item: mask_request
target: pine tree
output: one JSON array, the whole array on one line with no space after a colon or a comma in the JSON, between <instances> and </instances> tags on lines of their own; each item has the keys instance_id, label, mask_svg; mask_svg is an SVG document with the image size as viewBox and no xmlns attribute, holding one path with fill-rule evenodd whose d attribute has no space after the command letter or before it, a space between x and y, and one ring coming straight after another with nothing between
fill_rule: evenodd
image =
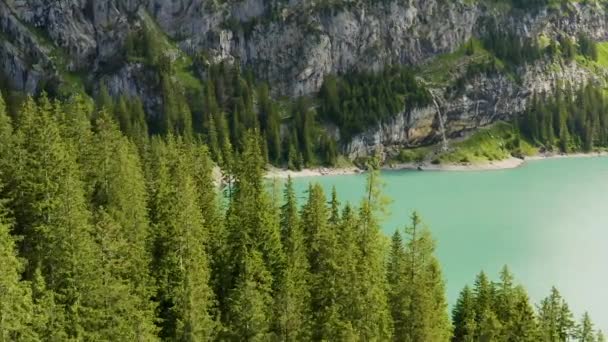
<instances>
[{"instance_id":1,"label":"pine tree","mask_svg":"<svg viewBox=\"0 0 608 342\"><path fill-rule=\"evenodd\" d=\"M154 324L154 309L149 300L152 294L152 282L149 274L150 264L149 247L151 239L150 227L147 214L147 200L146 185L136 147L126 138L121 133L109 116L102 112L95 124L95 135L92 140L91 155L88 159L90 163L87 168L89 188L93 189L90 202L94 213L96 225L95 238L101 246L103 260L98 266L108 280L104 282L106 287L113 285L114 300L122 305L114 305L107 310L115 309L125 313L112 313L108 320L114 320L113 327L121 327L123 334L114 338L153 341L156 330Z\"/></svg>"},{"instance_id":2,"label":"pine tree","mask_svg":"<svg viewBox=\"0 0 608 342\"><path fill-rule=\"evenodd\" d=\"M276 332L281 341L298 341L310 339L310 314L308 305L310 299L308 265L303 234L297 207L297 201L291 178L289 178L284 191L284 203L281 209L281 238L286 258L286 267L279 284L278 294L276 298L276 305L277 309Z\"/></svg>"},{"instance_id":3,"label":"pine tree","mask_svg":"<svg viewBox=\"0 0 608 342\"><path fill-rule=\"evenodd\" d=\"M0 182L4 181L7 185L12 178L10 175L10 170L13 164L11 160L15 153L14 148L13 128L12 121L6 110L4 99L0 91Z\"/></svg>"},{"instance_id":4,"label":"pine tree","mask_svg":"<svg viewBox=\"0 0 608 342\"><path fill-rule=\"evenodd\" d=\"M128 102L125 96L121 96L118 101L117 105L115 106L114 113L114 117L120 128L123 133L128 134L132 131L131 115L128 106Z\"/></svg>"},{"instance_id":5,"label":"pine tree","mask_svg":"<svg viewBox=\"0 0 608 342\"><path fill-rule=\"evenodd\" d=\"M531 342L539 340L539 333L536 315L525 290L521 286L517 286L514 291L515 303L515 308L513 317L507 331L506 338L510 341L527 341Z\"/></svg>"},{"instance_id":6,"label":"pine tree","mask_svg":"<svg viewBox=\"0 0 608 342\"><path fill-rule=\"evenodd\" d=\"M153 272L157 285L158 316L162 319L160 336L164 339L175 341L194 341L211 339L215 333L216 324L210 311L214 306L214 298L210 284L210 269L206 246L208 239L208 233L204 228L204 223L196 190L196 183L192 174L192 156L182 141L169 135L166 144L158 139L153 142L153 169L155 173L151 187L153 196L151 208L155 232Z\"/></svg>"},{"instance_id":7,"label":"pine tree","mask_svg":"<svg viewBox=\"0 0 608 342\"><path fill-rule=\"evenodd\" d=\"M454 331L452 339L453 342L471 342L475 341L476 332L477 326L475 310L475 300L474 295L469 286L465 286L461 292L452 313L452 319L454 326Z\"/></svg>"},{"instance_id":8,"label":"pine tree","mask_svg":"<svg viewBox=\"0 0 608 342\"><path fill-rule=\"evenodd\" d=\"M223 163L221 159L222 155L219 142L218 133L216 129L216 121L212 114L209 119L209 123L207 143L209 147L211 154L212 158L220 165Z\"/></svg>"},{"instance_id":9,"label":"pine tree","mask_svg":"<svg viewBox=\"0 0 608 342\"><path fill-rule=\"evenodd\" d=\"M407 241L405 247L406 252L405 256L406 264L405 271L407 279L408 317L405 326L406 340L419 341L446 341L450 339L450 325L447 312L447 304L444 292L444 285L438 261L434 256L435 244L427 227L422 225L420 218L417 213L412 213L412 224L406 228Z\"/></svg>"},{"instance_id":10,"label":"pine tree","mask_svg":"<svg viewBox=\"0 0 608 342\"><path fill-rule=\"evenodd\" d=\"M244 139L244 149L234 169L235 179L234 189L231 195L226 221L227 227L228 268L224 271L223 288L228 295L220 306L223 310L228 331L233 332L241 331L253 339L266 339L272 326L272 295L277 288L284 263L279 226L278 211L266 192L262 181L263 163L261 156L259 137L255 132L248 132ZM253 305L262 307L250 308L248 312L240 312L244 305ZM249 330L258 325L258 330Z\"/></svg>"},{"instance_id":11,"label":"pine tree","mask_svg":"<svg viewBox=\"0 0 608 342\"><path fill-rule=\"evenodd\" d=\"M76 339L101 338L97 328L104 320L104 295L101 276L97 272L96 265L100 257L99 248L95 244L92 237L91 215L86 206L81 174L70 144L64 141L60 133L60 127L49 111L46 105L39 107L30 98L25 104L20 114L17 136L21 158L16 168L27 171L21 173L13 193L13 210L17 219L16 233L25 236L19 248L28 261L28 267L25 272L28 279L32 279L35 267L39 267L50 291L55 291L58 304L64 306L66 315L64 328L68 336Z\"/></svg>"},{"instance_id":12,"label":"pine tree","mask_svg":"<svg viewBox=\"0 0 608 342\"><path fill-rule=\"evenodd\" d=\"M96 99L96 107L98 111L104 110L110 113L114 113L114 102L110 94L106 85L106 84L102 83L99 87L98 95Z\"/></svg>"},{"instance_id":13,"label":"pine tree","mask_svg":"<svg viewBox=\"0 0 608 342\"><path fill-rule=\"evenodd\" d=\"M579 342L595 342L597 336L594 330L594 326L588 313L586 311L583 315L581 320L576 329L575 338L577 338Z\"/></svg>"},{"instance_id":14,"label":"pine tree","mask_svg":"<svg viewBox=\"0 0 608 342\"><path fill-rule=\"evenodd\" d=\"M598 332L597 330L596 341L597 342L605 342L606 340L604 335L602 331L600 329Z\"/></svg>"},{"instance_id":15,"label":"pine tree","mask_svg":"<svg viewBox=\"0 0 608 342\"><path fill-rule=\"evenodd\" d=\"M7 221L2 202L0 202L0 273L2 276L0 278L0 341L4 342L13 341L35 341L38 337L32 328L33 306L30 289L26 283L21 280L21 273L23 269L23 262L17 257L14 240L10 233L10 227Z\"/></svg>"},{"instance_id":16,"label":"pine tree","mask_svg":"<svg viewBox=\"0 0 608 342\"><path fill-rule=\"evenodd\" d=\"M489 279L485 273L481 272L476 278L474 287L477 331L476 339L487 340L491 340L499 337L502 327L494 310L495 296L496 289L493 283Z\"/></svg>"},{"instance_id":17,"label":"pine tree","mask_svg":"<svg viewBox=\"0 0 608 342\"><path fill-rule=\"evenodd\" d=\"M308 261L311 272L311 311L313 315L312 331L314 340L338 340L342 338L342 327L343 323L340 317L340 309L336 302L337 296L337 283L339 259L339 249L336 231L331 228L328 223L328 211L324 191L320 185L316 184L309 187L308 202L302 207L302 228L304 232L308 255Z\"/></svg>"},{"instance_id":18,"label":"pine tree","mask_svg":"<svg viewBox=\"0 0 608 342\"><path fill-rule=\"evenodd\" d=\"M211 267L211 282L214 288L216 296L223 296L221 285L222 274L226 268L226 262L227 250L226 246L227 234L223 218L222 203L217 194L216 180L214 178L214 169L215 165L212 161L206 146L191 145L193 157L192 168L192 173L196 187L196 191L198 195L198 202L203 219L204 228L207 233L207 241L206 245Z\"/></svg>"},{"instance_id":19,"label":"pine tree","mask_svg":"<svg viewBox=\"0 0 608 342\"><path fill-rule=\"evenodd\" d=\"M69 339L66 333L65 328L66 323L65 318L65 313L62 306L57 301L56 294L48 289L39 267L37 267L34 272L33 279L31 283L32 293L34 300L34 315L33 330L42 338L46 341L65 341Z\"/></svg>"},{"instance_id":20,"label":"pine tree","mask_svg":"<svg viewBox=\"0 0 608 342\"><path fill-rule=\"evenodd\" d=\"M561 296L558 290L554 287L553 287L549 296L542 300L538 310L540 335L541 333L542 340L563 342L568 340L572 336L575 325L570 311L565 301Z\"/></svg>"},{"instance_id":21,"label":"pine tree","mask_svg":"<svg viewBox=\"0 0 608 342\"><path fill-rule=\"evenodd\" d=\"M243 340L250 341L269 341L271 336L272 315L272 276L265 268L261 253L254 250L247 254L244 259L242 271L237 278L234 289L230 296L229 303L229 335L235 341Z\"/></svg>"},{"instance_id":22,"label":"pine tree","mask_svg":"<svg viewBox=\"0 0 608 342\"><path fill-rule=\"evenodd\" d=\"M129 110L131 114L131 130L127 132L127 136L133 140L140 148L147 143L148 139L148 127L145 110L142 102L139 97L136 97L130 101Z\"/></svg>"},{"instance_id":23,"label":"pine tree","mask_svg":"<svg viewBox=\"0 0 608 342\"><path fill-rule=\"evenodd\" d=\"M497 285L496 294L493 305L493 310L495 311L496 317L500 323L503 330L500 334L501 338L507 339L507 337L512 329L513 321L515 317L516 303L514 280L513 276L507 266L505 265L500 273L500 281Z\"/></svg>"},{"instance_id":24,"label":"pine tree","mask_svg":"<svg viewBox=\"0 0 608 342\"><path fill-rule=\"evenodd\" d=\"M402 237L398 230L394 232L392 239L387 270L387 277L389 286L388 299L394 326L394 330L393 341L405 341L407 337L406 324L409 305L407 294L407 278L405 272L405 252Z\"/></svg>"}]
</instances>

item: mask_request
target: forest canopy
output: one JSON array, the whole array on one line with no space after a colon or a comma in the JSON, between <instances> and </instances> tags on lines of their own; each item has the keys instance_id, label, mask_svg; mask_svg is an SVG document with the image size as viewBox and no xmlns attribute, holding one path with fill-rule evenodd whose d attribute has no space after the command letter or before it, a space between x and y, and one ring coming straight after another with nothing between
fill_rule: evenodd
<instances>
[{"instance_id":1,"label":"forest canopy","mask_svg":"<svg viewBox=\"0 0 608 342\"><path fill-rule=\"evenodd\" d=\"M535 309L522 286L516 285L509 270L504 268L497 283L481 272L473 286L464 288L449 318L444 279L435 253L436 245L430 230L417 213L389 239L383 235L380 224L384 203L377 161L369 163L365 196L357 206L342 204L335 190L328 197L320 185L311 183L302 204L290 179L280 186L263 179L264 161L260 135L247 130L219 189L209 149L201 142L169 134L165 137L127 136L106 109L97 110L78 95L63 103L43 97L36 100L28 98L15 116L7 115L3 99L0 103L0 280L0 341L87 341L92 340L185 341L327 341L377 340L382 341L514 341L604 341L586 313L578 324L556 288Z\"/></svg>"}]
</instances>

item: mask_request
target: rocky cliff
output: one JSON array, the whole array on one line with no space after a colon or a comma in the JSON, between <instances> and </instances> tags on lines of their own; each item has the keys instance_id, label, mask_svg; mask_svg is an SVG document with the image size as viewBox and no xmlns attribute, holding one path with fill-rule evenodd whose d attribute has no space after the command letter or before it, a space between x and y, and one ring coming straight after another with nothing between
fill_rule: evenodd
<instances>
[{"instance_id":1,"label":"rocky cliff","mask_svg":"<svg viewBox=\"0 0 608 342\"><path fill-rule=\"evenodd\" d=\"M151 108L160 100L146 82L144 66L124 60L124 43L129 33L144 25L154 25L182 54L194 55L203 51L213 62L226 61L251 67L259 78L269 81L275 95L299 96L314 93L320 88L325 75L359 69L379 69L388 64L404 64L422 67L432 66L438 55L453 53L473 37L483 35L490 17L497 25L527 37L543 37L550 40L560 35L575 36L582 31L598 41L608 39L608 28L605 8L601 2L569 3L559 8L543 8L531 11L516 10L496 5L496 1L442 0L354 1L246 0L239 1L179 0L0 0L0 69L13 88L33 93L49 82L62 82L76 78L92 92L98 78L108 79L113 94L125 93L142 96ZM540 63L519 67L516 79L505 74L473 76L465 81L464 91L449 91L449 81L438 82L422 73L421 81L427 82L436 95L437 105L408 111L354 139L346 150L353 156L364 154L377 145L415 145L436 140L439 136L439 117L445 120L445 134L450 137L521 111L530 92L550 89L554 80L568 80L575 83L603 79L603 69L572 63ZM451 64L443 71L456 80L465 70Z\"/></svg>"}]
</instances>

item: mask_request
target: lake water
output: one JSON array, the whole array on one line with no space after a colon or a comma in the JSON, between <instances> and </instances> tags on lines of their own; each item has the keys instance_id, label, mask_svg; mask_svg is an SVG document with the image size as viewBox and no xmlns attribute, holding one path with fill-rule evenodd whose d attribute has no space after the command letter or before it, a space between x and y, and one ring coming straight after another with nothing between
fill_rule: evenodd
<instances>
[{"instance_id":1,"label":"lake water","mask_svg":"<svg viewBox=\"0 0 608 342\"><path fill-rule=\"evenodd\" d=\"M383 230L388 234L407 225L412 210L417 210L430 227L437 242L437 254L442 264L450 304L454 303L459 292L465 284L472 284L477 273L482 269L496 280L502 265L508 264L519 283L523 283L535 304L548 295L552 284L558 288L578 317L584 310L588 310L597 326L608 332L608 165L608 158L569 158L532 161L517 169L479 172L442 172L386 171L381 174L386 185L384 193L392 199L391 214L383 222ZM309 182L318 182L329 192L334 185L342 202L358 203L364 192L365 175L349 175L294 179L297 189L301 194L305 191Z\"/></svg>"}]
</instances>

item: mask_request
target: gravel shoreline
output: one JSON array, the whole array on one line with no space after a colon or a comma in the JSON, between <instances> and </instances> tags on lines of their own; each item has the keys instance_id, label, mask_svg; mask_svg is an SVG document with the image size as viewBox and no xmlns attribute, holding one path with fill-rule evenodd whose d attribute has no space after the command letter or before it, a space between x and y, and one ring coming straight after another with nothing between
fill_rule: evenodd
<instances>
[{"instance_id":1,"label":"gravel shoreline","mask_svg":"<svg viewBox=\"0 0 608 342\"><path fill-rule=\"evenodd\" d=\"M498 161L492 161L481 163L455 164L410 163L402 163L382 166L382 170L396 170L441 171L486 171L510 169L516 168L523 165L528 161L563 158L579 158L608 156L608 152L594 152L592 153L584 153L562 154L545 153L534 156L526 157L523 159L513 157ZM308 169L304 169L300 171L295 171L277 168L273 168L267 171L265 178L274 179L280 179L306 177L329 176L349 175L363 173L366 171L353 166L346 168L329 168L323 167Z\"/></svg>"}]
</instances>

